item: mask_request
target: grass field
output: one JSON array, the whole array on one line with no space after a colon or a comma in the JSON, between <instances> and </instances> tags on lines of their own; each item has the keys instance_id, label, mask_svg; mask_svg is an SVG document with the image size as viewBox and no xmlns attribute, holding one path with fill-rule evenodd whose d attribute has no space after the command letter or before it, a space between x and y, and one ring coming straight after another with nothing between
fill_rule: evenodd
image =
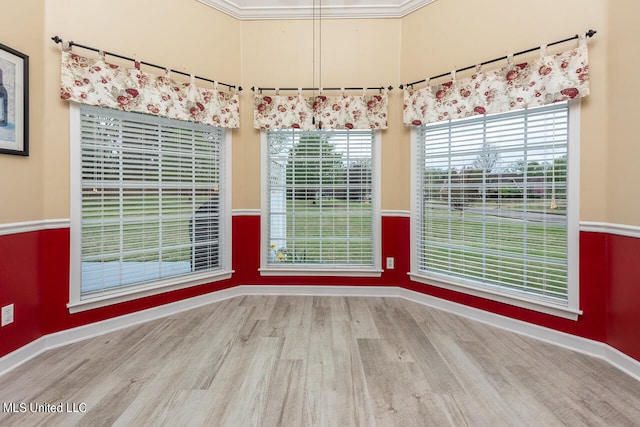
<instances>
[{"instance_id":1,"label":"grass field","mask_svg":"<svg viewBox=\"0 0 640 427\"><path fill-rule=\"evenodd\" d=\"M370 203L361 201L321 200L315 202L303 200L289 201L287 202L286 217L286 239L272 240L272 262L302 263L345 264L373 265L372 226L372 208Z\"/></svg>"},{"instance_id":2,"label":"grass field","mask_svg":"<svg viewBox=\"0 0 640 427\"><path fill-rule=\"evenodd\" d=\"M556 225L518 219L501 218L468 211L456 212L450 216L447 209L430 207L426 209L421 233L425 244L419 247L419 268L425 271L468 278L490 284L497 284L531 290L543 294L562 298L566 297L567 264L566 245L566 230L561 222ZM193 209L206 201L206 197L197 200L195 206L189 199L182 197L166 197L161 205L157 196L127 198L123 207L105 198L88 202L83 219L83 261L160 262L189 261L191 255L190 221L193 216ZM354 265L373 265L371 203L360 201L321 200L315 201L287 201L287 210L281 214L286 218L286 236L279 240L272 240L272 255L270 259L273 263ZM162 227L156 221L162 216ZM514 204L510 209L519 208Z\"/></svg>"},{"instance_id":3,"label":"grass field","mask_svg":"<svg viewBox=\"0 0 640 427\"><path fill-rule=\"evenodd\" d=\"M159 262L190 261L191 241L189 226L194 210L208 200L207 196L199 197L194 204L188 197L172 196L164 197L161 203L157 194L144 197L138 195L125 198L123 204L119 206L117 198L110 199L103 197L85 198L86 204L84 208L82 232L82 247L83 261L116 261Z\"/></svg>"},{"instance_id":4,"label":"grass field","mask_svg":"<svg viewBox=\"0 0 640 427\"><path fill-rule=\"evenodd\" d=\"M566 230L563 222L556 221L550 222L493 216L489 213L455 212L450 215L448 209L431 207L425 209L422 229L424 245L419 247L419 268L424 271L455 276L493 285L511 287L534 292L542 295L565 298L567 294L567 273Z\"/></svg>"}]
</instances>

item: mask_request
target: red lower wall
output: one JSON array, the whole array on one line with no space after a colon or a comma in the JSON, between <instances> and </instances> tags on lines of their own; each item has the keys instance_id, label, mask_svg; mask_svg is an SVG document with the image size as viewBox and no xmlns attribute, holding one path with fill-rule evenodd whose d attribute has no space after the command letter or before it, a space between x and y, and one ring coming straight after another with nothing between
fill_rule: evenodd
<instances>
[{"instance_id":1,"label":"red lower wall","mask_svg":"<svg viewBox=\"0 0 640 427\"><path fill-rule=\"evenodd\" d=\"M590 233L582 232L580 239L580 307L583 313L576 322L562 318L468 295L437 287L425 285L411 281L403 287L444 299L498 314L601 342L607 342L607 295L608 287L605 250L607 235L600 233ZM640 361L640 352L633 356ZM640 248L640 240L635 244ZM640 315L635 320L640 323Z\"/></svg>"},{"instance_id":2,"label":"red lower wall","mask_svg":"<svg viewBox=\"0 0 640 427\"><path fill-rule=\"evenodd\" d=\"M576 322L411 281L407 274L410 267L410 236L409 217L385 215L382 219L382 257L395 257L395 269L385 271L380 278L323 277L262 277L259 273L260 255L260 216L233 216L233 277L228 280L167 293L98 309L72 314L67 311L69 270L69 229L57 229L0 236L0 306L14 303L16 322L0 329L0 357L5 355L47 334L239 285L320 285L349 286L397 286L594 340L607 343L640 361L640 310L636 307L640 297L640 267L634 254L640 253L640 239L600 233L582 232L580 238L580 306L584 313Z\"/></svg>"},{"instance_id":3,"label":"red lower wall","mask_svg":"<svg viewBox=\"0 0 640 427\"><path fill-rule=\"evenodd\" d=\"M14 304L14 314L15 322L4 327L0 328L0 357L33 341L43 335L42 331L41 310L43 297L40 292L42 276L39 253L43 245L43 237L51 231L41 231L0 236L0 306ZM68 234L68 229L61 232Z\"/></svg>"},{"instance_id":4,"label":"red lower wall","mask_svg":"<svg viewBox=\"0 0 640 427\"><path fill-rule=\"evenodd\" d=\"M608 261L610 286L607 287L608 308L607 313L607 341L611 346L640 361L640 239L616 235L608 235L606 257Z\"/></svg>"}]
</instances>

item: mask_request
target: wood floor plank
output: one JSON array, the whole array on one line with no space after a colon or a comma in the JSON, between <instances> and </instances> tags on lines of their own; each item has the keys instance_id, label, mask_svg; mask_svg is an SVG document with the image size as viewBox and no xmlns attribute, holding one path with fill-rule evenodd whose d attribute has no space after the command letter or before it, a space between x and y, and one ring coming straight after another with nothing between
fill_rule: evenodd
<instances>
[{"instance_id":1,"label":"wood floor plank","mask_svg":"<svg viewBox=\"0 0 640 427\"><path fill-rule=\"evenodd\" d=\"M288 299L292 307L288 324L281 356L282 359L294 359L305 360L309 350L310 333L312 321L312 309L313 299L306 297L290 297Z\"/></svg>"},{"instance_id":2,"label":"wood floor plank","mask_svg":"<svg viewBox=\"0 0 640 427\"><path fill-rule=\"evenodd\" d=\"M345 320L333 321L333 342L336 376L336 394L340 399L338 405L334 408L338 425L343 426L375 426L375 421L371 403L372 401L366 381L362 359L358 346L358 340L355 336L351 327L352 322Z\"/></svg>"},{"instance_id":3,"label":"wood floor plank","mask_svg":"<svg viewBox=\"0 0 640 427\"><path fill-rule=\"evenodd\" d=\"M599 425L640 426L640 382L600 360L585 355L398 298L283 296L246 296L226 300L120 330L46 352L0 377L0 426L152 426L162 425L211 426L470 426L480 425L531 426ZM12 404L83 404L87 411L71 413L12 411Z\"/></svg>"},{"instance_id":4,"label":"wood floor plank","mask_svg":"<svg viewBox=\"0 0 640 427\"><path fill-rule=\"evenodd\" d=\"M382 339L359 339L358 343L364 369L367 386L373 401L373 408L376 421L382 425L413 426L425 426L428 422L419 409L422 405L421 396L426 395L426 391L419 386L424 382L415 376L417 372L409 368L414 364L407 362L389 362L383 352Z\"/></svg>"},{"instance_id":5,"label":"wood floor plank","mask_svg":"<svg viewBox=\"0 0 640 427\"><path fill-rule=\"evenodd\" d=\"M293 360L281 360L277 361L274 367L275 371L271 382L266 394L267 398L264 417L259 423L264 426L299 426L303 425L304 392L305 386L305 372L306 370L305 361L298 359Z\"/></svg>"},{"instance_id":6,"label":"wood floor plank","mask_svg":"<svg viewBox=\"0 0 640 427\"><path fill-rule=\"evenodd\" d=\"M351 321L354 334L357 338L378 338L380 337L368 306L366 298L355 297L346 299L346 304Z\"/></svg>"},{"instance_id":7,"label":"wood floor plank","mask_svg":"<svg viewBox=\"0 0 640 427\"><path fill-rule=\"evenodd\" d=\"M283 339L276 337L261 337L258 345L244 374L244 378L236 394L236 398L230 402L223 417L218 421L225 425L234 426L245 426L259 425L265 416L268 397L267 393L271 386L272 376L282 348Z\"/></svg>"}]
</instances>

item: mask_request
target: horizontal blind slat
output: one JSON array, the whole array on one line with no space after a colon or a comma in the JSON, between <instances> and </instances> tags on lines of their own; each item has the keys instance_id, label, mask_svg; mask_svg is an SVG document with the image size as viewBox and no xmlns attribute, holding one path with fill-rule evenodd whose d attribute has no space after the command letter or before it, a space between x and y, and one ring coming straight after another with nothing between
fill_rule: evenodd
<instances>
[{"instance_id":1,"label":"horizontal blind slat","mask_svg":"<svg viewBox=\"0 0 640 427\"><path fill-rule=\"evenodd\" d=\"M199 248L207 249L207 261L196 267L220 268L219 250L211 251L208 247L218 247L222 233L220 216L225 207L219 205L224 186L221 182L224 130L210 126L82 105L81 109L82 205L82 294L135 285L169 276L191 274L199 260L197 253ZM198 208L213 201L218 204L214 212L197 213ZM209 224L206 229L198 224L204 220ZM156 271L151 275L144 272Z\"/></svg>"},{"instance_id":2,"label":"horizontal blind slat","mask_svg":"<svg viewBox=\"0 0 640 427\"><path fill-rule=\"evenodd\" d=\"M421 206L418 212L417 263L420 270L476 281L480 284L521 290L534 295L549 295L567 297L566 224L566 164L568 140L568 107L565 102L551 106L426 125L416 129L419 143L417 163L418 169L417 197ZM551 208L551 200L559 207Z\"/></svg>"},{"instance_id":3,"label":"horizontal blind slat","mask_svg":"<svg viewBox=\"0 0 640 427\"><path fill-rule=\"evenodd\" d=\"M373 131L349 130L334 131L320 130L313 131L279 130L267 132L269 148L268 168L269 186L267 190L269 219L269 246L264 248L269 264L286 263L300 265L316 264L328 268L340 265L359 266L373 266L373 220L371 206L372 187Z\"/></svg>"}]
</instances>

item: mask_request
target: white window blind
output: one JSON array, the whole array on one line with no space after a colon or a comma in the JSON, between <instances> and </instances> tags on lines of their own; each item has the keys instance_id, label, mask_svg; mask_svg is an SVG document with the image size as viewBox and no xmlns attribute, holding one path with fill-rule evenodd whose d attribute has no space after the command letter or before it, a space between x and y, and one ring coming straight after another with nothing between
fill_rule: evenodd
<instances>
[{"instance_id":1,"label":"white window blind","mask_svg":"<svg viewBox=\"0 0 640 427\"><path fill-rule=\"evenodd\" d=\"M374 267L374 186L373 161L374 130L326 130L304 131L288 129L268 131L267 187L268 231L264 249L268 266L316 266L341 268L342 267Z\"/></svg>"},{"instance_id":2,"label":"white window blind","mask_svg":"<svg viewBox=\"0 0 640 427\"><path fill-rule=\"evenodd\" d=\"M417 223L416 263L419 274L445 281L519 294L562 304L568 299L567 179L568 151L568 103L559 103L543 107L426 125L417 129Z\"/></svg>"},{"instance_id":3,"label":"white window blind","mask_svg":"<svg viewBox=\"0 0 640 427\"><path fill-rule=\"evenodd\" d=\"M149 283L170 277L184 276L221 269L223 253L220 243L225 232L221 220L226 208L223 204L225 188L223 168L225 130L216 127L103 108L81 105L80 110L81 144L81 296Z\"/></svg>"}]
</instances>

